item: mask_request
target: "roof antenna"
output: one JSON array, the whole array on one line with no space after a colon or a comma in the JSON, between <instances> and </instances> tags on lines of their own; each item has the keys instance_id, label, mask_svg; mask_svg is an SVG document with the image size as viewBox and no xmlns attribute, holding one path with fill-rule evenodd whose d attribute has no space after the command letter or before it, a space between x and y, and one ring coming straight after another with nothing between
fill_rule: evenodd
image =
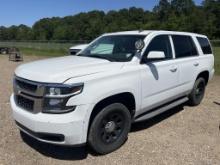
<instances>
[{"instance_id":1,"label":"roof antenna","mask_svg":"<svg viewBox=\"0 0 220 165\"><path fill-rule=\"evenodd\" d=\"M144 31L143 29L139 29L138 32L140 33Z\"/></svg>"}]
</instances>

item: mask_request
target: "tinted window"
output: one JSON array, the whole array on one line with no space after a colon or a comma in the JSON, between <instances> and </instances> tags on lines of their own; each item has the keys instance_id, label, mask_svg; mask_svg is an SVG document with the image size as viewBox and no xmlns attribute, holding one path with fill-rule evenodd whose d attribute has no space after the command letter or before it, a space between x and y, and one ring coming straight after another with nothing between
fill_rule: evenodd
<instances>
[{"instance_id":1,"label":"tinted window","mask_svg":"<svg viewBox=\"0 0 220 165\"><path fill-rule=\"evenodd\" d=\"M189 36L182 36L178 35L174 35L172 36L174 44L174 45L176 56L176 58L178 58L194 56L198 55L197 50L193 41L191 37Z\"/></svg>"},{"instance_id":2,"label":"tinted window","mask_svg":"<svg viewBox=\"0 0 220 165\"><path fill-rule=\"evenodd\" d=\"M163 51L165 55L166 59L172 59L172 51L169 38L167 35L159 35L161 36L156 36L150 43L145 52L145 56L147 56L150 51Z\"/></svg>"},{"instance_id":3,"label":"tinted window","mask_svg":"<svg viewBox=\"0 0 220 165\"><path fill-rule=\"evenodd\" d=\"M204 54L212 54L212 50L208 40L207 38L197 37L197 39L201 47Z\"/></svg>"}]
</instances>

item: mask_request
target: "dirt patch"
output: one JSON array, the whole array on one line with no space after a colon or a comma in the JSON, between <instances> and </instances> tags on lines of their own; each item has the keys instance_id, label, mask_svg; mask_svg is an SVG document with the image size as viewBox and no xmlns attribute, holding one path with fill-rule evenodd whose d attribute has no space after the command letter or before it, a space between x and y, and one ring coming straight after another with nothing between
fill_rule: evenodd
<instances>
[{"instance_id":1,"label":"dirt patch","mask_svg":"<svg viewBox=\"0 0 220 165\"><path fill-rule=\"evenodd\" d=\"M220 76L215 76L208 86L205 99L199 107L190 107L186 105L177 107L159 116L145 122L135 124L132 126L132 130L127 141L120 149L115 152L105 156L98 156L96 155L86 147L76 148L72 148L55 146L38 142L24 135L21 136L13 121L11 114L11 110L9 102L9 98L12 91L12 79L14 72L14 70L20 63L9 62L7 56L0 56L0 141L0 164L72 164L158 164L165 164L174 165L179 164L216 165L220 165L220 134L219 130L220 118ZM39 59L40 58L31 56L29 57L25 57L25 62L27 62Z\"/></svg>"}]
</instances>

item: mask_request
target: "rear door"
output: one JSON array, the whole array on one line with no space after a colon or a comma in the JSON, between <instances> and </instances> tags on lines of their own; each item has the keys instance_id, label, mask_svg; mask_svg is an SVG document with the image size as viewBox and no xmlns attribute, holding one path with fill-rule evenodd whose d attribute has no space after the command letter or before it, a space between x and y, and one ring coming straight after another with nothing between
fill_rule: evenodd
<instances>
[{"instance_id":1,"label":"rear door","mask_svg":"<svg viewBox=\"0 0 220 165\"><path fill-rule=\"evenodd\" d=\"M207 37L203 36L197 36L196 38L198 42L198 48L202 49L200 51L200 62L199 60L200 65L199 70L200 72L205 71L209 71L209 79L211 79L213 77L214 73L214 56L212 50L211 45Z\"/></svg>"},{"instance_id":2,"label":"rear door","mask_svg":"<svg viewBox=\"0 0 220 165\"><path fill-rule=\"evenodd\" d=\"M178 92L182 93L186 93L190 92L195 81L194 81L198 73L198 69L200 65L199 56L199 54L195 44L194 40L191 36L185 35L172 35L172 37L175 53L175 61L179 68L179 88Z\"/></svg>"}]
</instances>

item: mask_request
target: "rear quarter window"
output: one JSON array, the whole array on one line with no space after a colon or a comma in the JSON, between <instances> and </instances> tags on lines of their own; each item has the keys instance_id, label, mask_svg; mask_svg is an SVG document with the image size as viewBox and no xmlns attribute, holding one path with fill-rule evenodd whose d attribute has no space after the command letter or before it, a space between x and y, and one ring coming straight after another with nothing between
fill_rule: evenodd
<instances>
[{"instance_id":1,"label":"rear quarter window","mask_svg":"<svg viewBox=\"0 0 220 165\"><path fill-rule=\"evenodd\" d=\"M174 45L175 50L176 58L180 58L189 57L197 56L198 54L196 47L194 42L190 36L178 35L172 35L172 37Z\"/></svg>"},{"instance_id":2,"label":"rear quarter window","mask_svg":"<svg viewBox=\"0 0 220 165\"><path fill-rule=\"evenodd\" d=\"M199 37L197 37L197 39L200 45L203 52L203 54L212 54L212 51L211 46L207 38Z\"/></svg>"}]
</instances>

